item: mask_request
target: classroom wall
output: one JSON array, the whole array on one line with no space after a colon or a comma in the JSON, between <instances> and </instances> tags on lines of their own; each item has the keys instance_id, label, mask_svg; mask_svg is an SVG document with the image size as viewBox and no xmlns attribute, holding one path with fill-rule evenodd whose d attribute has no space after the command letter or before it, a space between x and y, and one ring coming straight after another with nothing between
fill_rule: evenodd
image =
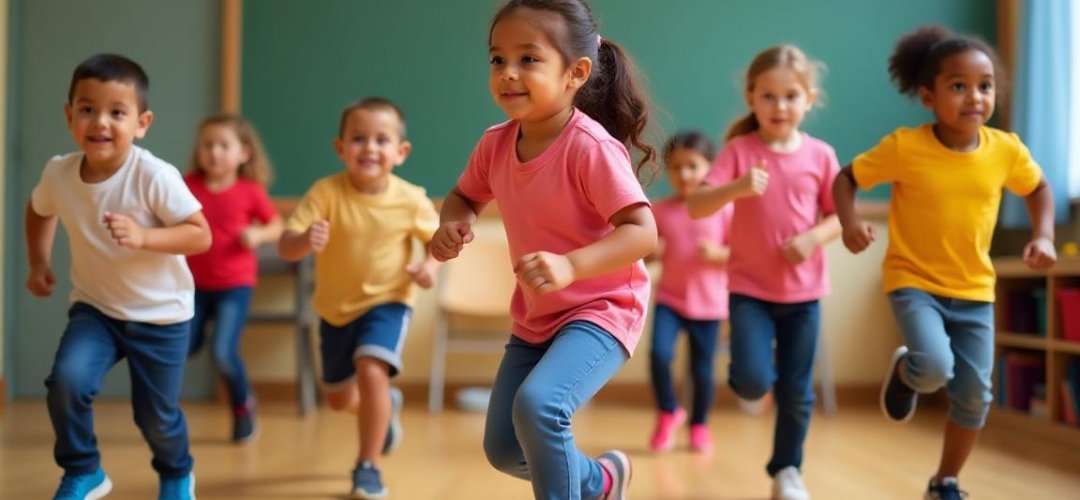
<instances>
[{"instance_id":1,"label":"classroom wall","mask_svg":"<svg viewBox=\"0 0 1080 500\"><path fill-rule=\"evenodd\" d=\"M0 180L6 179L7 162L7 114L8 50L8 13L9 7L8 0L0 0ZM0 243L0 284L6 284L0 287L0 329L6 329L7 322L7 286L6 273L8 266L6 258L8 242ZM2 400L6 397L4 389L6 378L5 355L6 335L0 335L0 406L4 405ZM7 195L8 187L6 183L0 187L0 221L7 221Z\"/></svg>"}]
</instances>

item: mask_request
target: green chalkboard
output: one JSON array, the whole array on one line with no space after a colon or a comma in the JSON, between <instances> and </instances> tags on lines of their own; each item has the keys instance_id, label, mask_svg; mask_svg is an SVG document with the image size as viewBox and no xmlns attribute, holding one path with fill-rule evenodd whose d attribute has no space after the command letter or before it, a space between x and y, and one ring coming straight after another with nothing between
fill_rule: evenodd
<instances>
[{"instance_id":1,"label":"green chalkboard","mask_svg":"<svg viewBox=\"0 0 1080 500\"><path fill-rule=\"evenodd\" d=\"M244 1L242 109L261 131L279 174L272 191L276 195L301 195L315 179L341 169L332 147L341 107L360 96L383 95L404 107L415 152L397 173L440 197L451 188L484 128L505 119L487 93L487 36L490 19L500 2L493 0L323 0L308 2L289 0ZM935 23L995 40L994 3L983 0L909 0L905 2L850 0L597 0L591 2L601 25L601 35L622 44L636 60L649 85L657 109L655 114L662 136L683 128L698 128L719 138L728 123L745 110L739 78L749 61L759 50L776 43L795 43L830 68L824 81L825 106L812 111L803 128L834 146L843 164L895 127L923 122L930 116L915 103L898 95L889 83L885 63L897 36L922 24ZM666 180L649 188L652 194L668 193ZM877 191L868 198L887 198L887 191Z\"/></svg>"}]
</instances>

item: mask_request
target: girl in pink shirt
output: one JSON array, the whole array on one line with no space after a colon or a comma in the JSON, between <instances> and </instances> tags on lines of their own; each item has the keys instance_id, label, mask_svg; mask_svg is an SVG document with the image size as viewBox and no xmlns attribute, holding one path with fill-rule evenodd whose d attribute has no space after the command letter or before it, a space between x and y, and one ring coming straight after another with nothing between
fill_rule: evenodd
<instances>
[{"instance_id":1,"label":"girl in pink shirt","mask_svg":"<svg viewBox=\"0 0 1080 500\"><path fill-rule=\"evenodd\" d=\"M485 453L496 470L530 481L536 499L624 499L631 475L629 458L618 450L593 458L576 449L570 419L627 361L640 338L649 296L649 280L641 259L652 252L656 244L656 224L636 175L656 154L642 139L648 107L628 58L618 45L600 36L589 6L582 0L512 0L497 12L489 34L490 90L496 103L511 119L484 132L455 188L444 201L440 226L431 244L434 257L443 261L454 258L473 238L471 226L488 202L495 201L502 215L518 282L510 307L515 326L496 378L489 407L484 442ZM626 145L640 149L642 158L634 169Z\"/></svg>"},{"instance_id":2,"label":"girl in pink shirt","mask_svg":"<svg viewBox=\"0 0 1080 500\"><path fill-rule=\"evenodd\" d=\"M690 446L693 451L708 452L713 446L706 420L714 391L713 366L721 321L728 317L727 278L725 268L730 252L726 244L732 211L730 206L707 217L694 220L688 213L686 198L698 188L708 171L713 157L713 143L707 136L698 132L685 132L672 137L665 146L663 154L669 180L675 191L674 195L655 204L653 210L662 244L656 255L663 264L654 314L650 360L651 374L658 410L657 420L649 447L657 452L670 450L674 445L676 429L687 420L687 412L676 402L670 366L674 355L674 347L680 328L688 333L693 390L693 405L690 423Z\"/></svg>"},{"instance_id":3,"label":"girl in pink shirt","mask_svg":"<svg viewBox=\"0 0 1080 500\"><path fill-rule=\"evenodd\" d=\"M705 181L711 187L698 190L688 201L690 212L695 218L710 214L733 202L734 210L730 236L731 256L728 265L730 298L731 356L729 383L741 399L757 400L772 389L778 410L772 457L766 471L774 478L772 498L791 500L810 498L800 476L802 450L813 405L812 373L819 332L819 299L830 291L821 247L841 232L832 204L831 181L840 168L831 146L798 130L803 118L817 100L818 65L793 45L772 46L755 57L747 71L745 97L751 112L732 126L725 145Z\"/></svg>"},{"instance_id":4,"label":"girl in pink shirt","mask_svg":"<svg viewBox=\"0 0 1080 500\"><path fill-rule=\"evenodd\" d=\"M207 252L186 257L195 282L195 306L189 355L196 355L209 335L213 365L226 383L233 411L232 441L239 443L252 439L256 433L254 414L255 401L239 350L257 274L256 246L278 240L283 224L265 191L272 169L254 127L241 116L230 114L208 116L200 125L189 171L184 179L192 193L201 203L212 233L212 244Z\"/></svg>"}]
</instances>

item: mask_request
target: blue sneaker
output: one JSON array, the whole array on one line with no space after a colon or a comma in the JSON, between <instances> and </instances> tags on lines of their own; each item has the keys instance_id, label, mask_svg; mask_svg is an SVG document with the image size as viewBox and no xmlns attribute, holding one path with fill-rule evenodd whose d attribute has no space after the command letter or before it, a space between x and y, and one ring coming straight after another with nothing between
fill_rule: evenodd
<instances>
[{"instance_id":1,"label":"blue sneaker","mask_svg":"<svg viewBox=\"0 0 1080 500\"><path fill-rule=\"evenodd\" d=\"M158 500L195 500L195 478L193 472L187 475L179 478L169 478L161 477L159 483L160 487Z\"/></svg>"},{"instance_id":2,"label":"blue sneaker","mask_svg":"<svg viewBox=\"0 0 1080 500\"><path fill-rule=\"evenodd\" d=\"M403 395L400 389L395 387L390 387L389 392L391 403L391 411L389 427L385 439L382 454L387 455L396 450L400 445L403 438L403 428L401 424L400 417L403 404Z\"/></svg>"},{"instance_id":3,"label":"blue sneaker","mask_svg":"<svg viewBox=\"0 0 1080 500\"><path fill-rule=\"evenodd\" d=\"M610 489L602 494L602 500L625 500L627 497L627 491L632 475L632 469L629 457L621 451L617 450L611 450L599 456L597 460L600 464L611 476L611 484Z\"/></svg>"},{"instance_id":4,"label":"blue sneaker","mask_svg":"<svg viewBox=\"0 0 1080 500\"><path fill-rule=\"evenodd\" d=\"M382 484L380 471L370 461L365 461L358 464L353 471L353 486L350 498L363 500L372 499L380 499L386 497L388 493L387 488Z\"/></svg>"},{"instance_id":5,"label":"blue sneaker","mask_svg":"<svg viewBox=\"0 0 1080 500\"><path fill-rule=\"evenodd\" d=\"M60 484L52 500L95 500L105 496L112 490L112 483L100 466L95 472L80 475L64 474Z\"/></svg>"},{"instance_id":6,"label":"blue sneaker","mask_svg":"<svg viewBox=\"0 0 1080 500\"><path fill-rule=\"evenodd\" d=\"M932 479L931 480L924 498L926 500L961 500L968 496L967 492L963 491L958 488L958 480L954 477L946 477L939 484Z\"/></svg>"},{"instance_id":7,"label":"blue sneaker","mask_svg":"<svg viewBox=\"0 0 1080 500\"><path fill-rule=\"evenodd\" d=\"M907 386L900 377L899 372L900 367L908 352L907 346L900 346L894 352L890 366L890 370L883 384L880 396L880 403L882 411L888 419L901 423L910 421L915 413L918 395L915 390Z\"/></svg>"}]
</instances>

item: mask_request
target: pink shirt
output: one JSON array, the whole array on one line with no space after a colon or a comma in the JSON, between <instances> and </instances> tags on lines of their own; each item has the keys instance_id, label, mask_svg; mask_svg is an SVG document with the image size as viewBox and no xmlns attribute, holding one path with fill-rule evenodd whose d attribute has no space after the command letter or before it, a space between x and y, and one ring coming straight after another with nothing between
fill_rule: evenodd
<instances>
[{"instance_id":1,"label":"pink shirt","mask_svg":"<svg viewBox=\"0 0 1080 500\"><path fill-rule=\"evenodd\" d=\"M706 218L693 219L689 216L686 201L672 197L656 203L653 207L659 237L663 240L662 273L658 288L657 302L673 309L683 318L697 320L709 320L726 319L728 315L727 273L724 266L706 262L701 259L699 249L700 242L706 240L720 246L727 246L727 235L732 215L732 209L730 205Z\"/></svg>"},{"instance_id":2,"label":"pink shirt","mask_svg":"<svg viewBox=\"0 0 1080 500\"><path fill-rule=\"evenodd\" d=\"M522 164L515 153L520 123L511 121L489 128L478 143L456 187L467 197L476 202L495 201L501 213L509 244L511 259L515 262L524 255L538 251L564 254L597 241L615 229L608 221L617 212L629 206L649 203L635 176L627 150L600 125L576 109L574 115L555 141L538 157ZM649 279L641 260L606 275L578 281L559 291L543 294L516 286L510 308L516 336L530 343L548 342L566 323L577 320L593 322L610 333L632 354L640 338L649 297Z\"/></svg>"},{"instance_id":3,"label":"pink shirt","mask_svg":"<svg viewBox=\"0 0 1080 500\"><path fill-rule=\"evenodd\" d=\"M811 258L797 265L790 263L782 254L782 244L817 225L821 218L835 212L831 192L831 184L839 169L835 153L831 146L804 133L801 148L788 154L770 151L757 134L752 133L737 137L728 142L718 156L705 182L715 186L737 179L762 160L767 162L766 169L770 175L767 189L761 196L742 198L735 202L730 238L731 256L728 266L730 292L778 303L794 303L820 299L830 292L823 250L819 248Z\"/></svg>"}]
</instances>

